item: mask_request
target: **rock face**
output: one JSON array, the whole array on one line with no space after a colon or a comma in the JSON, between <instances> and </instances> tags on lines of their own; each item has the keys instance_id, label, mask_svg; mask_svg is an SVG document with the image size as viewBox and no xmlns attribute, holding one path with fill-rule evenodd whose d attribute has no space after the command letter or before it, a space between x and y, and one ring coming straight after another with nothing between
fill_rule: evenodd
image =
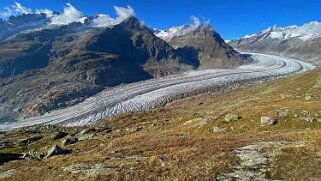
<instances>
[{"instance_id":1,"label":"rock face","mask_svg":"<svg viewBox=\"0 0 321 181\"><path fill-rule=\"evenodd\" d=\"M194 30L190 32L180 34L171 38L166 38L168 43L174 47L179 53L188 62L185 62L192 65L196 68L204 69L215 68L232 68L251 61L251 59L244 55L242 55L236 51L222 39L220 35L213 30L209 24L205 24L199 26Z\"/></svg>"},{"instance_id":2,"label":"rock face","mask_svg":"<svg viewBox=\"0 0 321 181\"><path fill-rule=\"evenodd\" d=\"M230 41L229 44L235 48L240 51L248 51L253 52L274 54L311 61L320 64L321 62L321 49L319 48L321 44L321 23L317 22L311 22L300 26L278 27L271 27L261 32L236 40Z\"/></svg>"}]
</instances>

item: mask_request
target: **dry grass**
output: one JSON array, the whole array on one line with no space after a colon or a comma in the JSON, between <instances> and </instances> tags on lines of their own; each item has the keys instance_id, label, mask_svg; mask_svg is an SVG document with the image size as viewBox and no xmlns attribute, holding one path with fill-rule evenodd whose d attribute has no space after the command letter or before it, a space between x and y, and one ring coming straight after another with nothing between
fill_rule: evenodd
<instances>
[{"instance_id":1,"label":"dry grass","mask_svg":"<svg viewBox=\"0 0 321 181\"><path fill-rule=\"evenodd\" d=\"M43 160L32 160L28 161L22 160L10 162L0 167L1 172L16 168L17 172L7 180L54 180L175 180L215 180L217 175L232 171L232 166L238 163L239 159L232 151L236 148L262 141L301 141L305 143L305 147L295 148L289 148L282 150L270 160L272 169L269 173L269 177L274 179L295 180L312 180L321 175L321 122L310 123L301 119L303 109L321 119L321 89L314 86L317 80L321 75L321 70L319 69L308 73L265 83L222 94L216 94L212 93L199 95L171 103L164 108L144 112L128 113L97 122L93 127L99 127L103 125L107 125L113 128L109 138L101 137L76 143L65 148L72 150L72 154L64 156L57 156ZM42 133L44 139L24 147L18 147L3 149L0 152L24 152L33 148L40 152L45 152L54 144L60 144L61 140L55 141L49 138L51 130ZM65 167L81 163L89 165L101 164L109 168L115 168L115 170L107 173L92 174L74 173L62 170ZM266 115L273 116L278 119L278 124L263 128L259 126L260 117ZM13 141L30 136L22 131L11 133L5 136ZM241 120L233 122L224 122L224 116L228 113L233 113L241 115ZM289 110L289 115L286 119L278 116L277 109L285 108ZM198 125L199 121L206 119L210 120L213 115L220 115L220 120L210 121L202 126ZM213 126L228 128L227 132L213 133ZM82 128L63 128L71 134L79 132ZM314 99L307 101L303 98L309 93ZM131 167L134 171L130 172Z\"/></svg>"}]
</instances>

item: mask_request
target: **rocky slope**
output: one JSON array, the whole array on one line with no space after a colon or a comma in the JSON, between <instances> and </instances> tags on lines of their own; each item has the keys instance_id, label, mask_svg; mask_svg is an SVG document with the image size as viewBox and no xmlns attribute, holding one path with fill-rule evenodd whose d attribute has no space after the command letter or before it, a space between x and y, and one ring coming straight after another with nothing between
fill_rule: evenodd
<instances>
[{"instance_id":1,"label":"rocky slope","mask_svg":"<svg viewBox=\"0 0 321 181\"><path fill-rule=\"evenodd\" d=\"M168 104L163 108L140 112L124 114L102 120L93 125L80 127L63 127L48 125L39 125L0 134L0 178L6 180L155 180L303 180L319 180L321 172L320 166L321 160L321 118L320 114L321 94L321 70L317 69L309 72L224 93L208 93L184 99ZM265 121L268 116L270 121Z\"/></svg>"},{"instance_id":2,"label":"rocky slope","mask_svg":"<svg viewBox=\"0 0 321 181\"><path fill-rule=\"evenodd\" d=\"M243 51L257 52L264 53L275 54L289 57L294 58L298 58L304 60L308 60L320 64L321 62L321 49L319 48L321 44L321 23L317 22L311 22L300 26L278 27L271 27L261 32L254 34L250 36L246 36L242 39L229 41L229 44L238 50Z\"/></svg>"}]
</instances>

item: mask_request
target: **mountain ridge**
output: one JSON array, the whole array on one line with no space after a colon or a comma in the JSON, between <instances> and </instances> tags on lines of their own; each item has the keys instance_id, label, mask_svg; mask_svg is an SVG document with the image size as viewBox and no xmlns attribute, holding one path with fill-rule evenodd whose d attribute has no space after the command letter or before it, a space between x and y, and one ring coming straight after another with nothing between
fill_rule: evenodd
<instances>
[{"instance_id":1,"label":"mountain ridge","mask_svg":"<svg viewBox=\"0 0 321 181\"><path fill-rule=\"evenodd\" d=\"M286 27L271 27L258 33L236 40L229 41L229 44L233 47L241 51L249 51L261 53L275 54L292 58L297 58L313 62L319 64L321 63L321 52L320 48L318 48L321 44L321 22L313 21L300 26L295 25Z\"/></svg>"}]
</instances>

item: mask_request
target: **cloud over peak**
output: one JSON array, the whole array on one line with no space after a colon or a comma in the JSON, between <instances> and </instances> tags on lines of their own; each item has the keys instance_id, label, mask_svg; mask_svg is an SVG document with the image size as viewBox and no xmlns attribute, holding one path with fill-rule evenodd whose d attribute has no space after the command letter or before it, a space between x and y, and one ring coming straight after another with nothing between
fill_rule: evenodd
<instances>
[{"instance_id":1,"label":"cloud over peak","mask_svg":"<svg viewBox=\"0 0 321 181\"><path fill-rule=\"evenodd\" d=\"M59 14L55 14L52 10L46 8L44 9L37 9L33 11L32 9L23 6L17 2L9 7L4 7L2 13L0 10L0 18L7 19L11 16L16 16L24 14L45 14L50 20L49 24L54 25L67 25L71 23L76 22L84 23L87 18L83 13L76 8L71 4L67 3L63 10L63 12ZM134 9L130 6L125 7L113 6L117 16L114 18L107 14L99 14L92 18L89 22L89 26L96 27L105 27L112 26L118 24L124 20L131 16L135 16Z\"/></svg>"},{"instance_id":2,"label":"cloud over peak","mask_svg":"<svg viewBox=\"0 0 321 181\"><path fill-rule=\"evenodd\" d=\"M113 18L108 15L104 14L99 14L95 17L90 25L94 27L105 27L112 26L118 24L129 17L134 16L135 16L135 13L132 7L131 6L123 7L114 6L117 16L116 18Z\"/></svg>"},{"instance_id":3,"label":"cloud over peak","mask_svg":"<svg viewBox=\"0 0 321 181\"><path fill-rule=\"evenodd\" d=\"M51 20L51 24L60 25L65 25L69 24L73 22L83 22L85 18L84 19L83 13L78 10L73 6L69 3L68 2L64 8L64 12L58 15L54 15Z\"/></svg>"},{"instance_id":4,"label":"cloud over peak","mask_svg":"<svg viewBox=\"0 0 321 181\"><path fill-rule=\"evenodd\" d=\"M16 16L22 14L31 14L34 12L29 8L27 8L21 5L20 3L16 2L10 7L5 7L1 13L0 11L0 16L4 18L9 18L11 16Z\"/></svg>"}]
</instances>

